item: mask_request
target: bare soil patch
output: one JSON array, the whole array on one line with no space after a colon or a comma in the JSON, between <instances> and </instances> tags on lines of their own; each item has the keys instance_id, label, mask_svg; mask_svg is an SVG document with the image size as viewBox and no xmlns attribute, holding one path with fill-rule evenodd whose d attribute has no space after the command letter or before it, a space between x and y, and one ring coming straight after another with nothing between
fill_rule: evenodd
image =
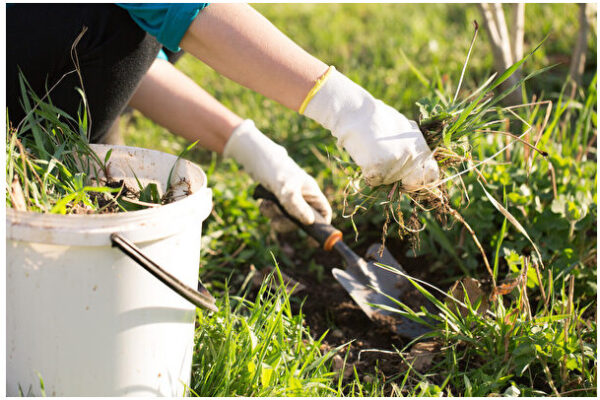
<instances>
[{"instance_id":1,"label":"bare soil patch","mask_svg":"<svg viewBox=\"0 0 600 400\"><path fill-rule=\"evenodd\" d=\"M304 268L302 264L292 270L284 269L285 273L303 286L303 290L295 295L304 301L302 308L306 322L313 337L318 338L327 332L323 345L323 351L348 343L345 372L345 378L351 381L353 368L362 376L378 374L382 380L392 379L406 369L403 359L396 353L410 341L397 334L394 328L398 321L390 317L377 318L374 322L368 318L339 283L335 280L330 271L334 267L343 268L344 264L343 260L336 252L328 252L319 249L315 251L312 258L318 263L325 266L326 270L320 283L314 273ZM391 238L385 245L411 276L427 280L425 273L423 258L409 258L402 256L410 244ZM412 307L419 307L423 304L419 298L420 294L415 288L414 292L410 290L402 301ZM364 255L370 243L366 243L353 249L360 256ZM283 235L280 243L297 241L297 237ZM341 358L346 357L346 352L341 352Z\"/></svg>"}]
</instances>

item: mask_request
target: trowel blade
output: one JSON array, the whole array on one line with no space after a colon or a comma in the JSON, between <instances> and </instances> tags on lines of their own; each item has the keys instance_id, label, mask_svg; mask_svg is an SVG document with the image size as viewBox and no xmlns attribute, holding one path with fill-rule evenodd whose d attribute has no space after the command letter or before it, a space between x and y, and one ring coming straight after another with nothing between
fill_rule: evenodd
<instances>
[{"instance_id":1,"label":"trowel blade","mask_svg":"<svg viewBox=\"0 0 600 400\"><path fill-rule=\"evenodd\" d=\"M368 261L368 268L370 272L375 279L380 290L390 296L397 299L400 298L405 291L412 287L409 281L404 275L406 273L402 266L400 265L386 248L381 249L381 244L375 243L368 248L364 258ZM375 265L375 262L384 265L390 269L388 269ZM394 270L398 271L397 274Z\"/></svg>"},{"instance_id":2,"label":"trowel blade","mask_svg":"<svg viewBox=\"0 0 600 400\"><path fill-rule=\"evenodd\" d=\"M377 307L377 305L383 305L398 309L400 308L394 301L370 287L366 286L352 274L341 269L333 268L332 272L335 278L345 289L368 317L373 320L379 316L384 317L392 317L396 320L395 325L395 330L400 336L411 339L418 337L429 331L428 327L415 322L397 313Z\"/></svg>"}]
</instances>

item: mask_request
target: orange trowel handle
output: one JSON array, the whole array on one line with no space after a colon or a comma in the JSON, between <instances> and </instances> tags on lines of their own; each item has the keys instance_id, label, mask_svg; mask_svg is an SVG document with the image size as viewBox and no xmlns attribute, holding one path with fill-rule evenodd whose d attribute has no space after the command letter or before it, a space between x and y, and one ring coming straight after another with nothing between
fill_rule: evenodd
<instances>
[{"instance_id":1,"label":"orange trowel handle","mask_svg":"<svg viewBox=\"0 0 600 400\"><path fill-rule=\"evenodd\" d=\"M253 199L263 199L272 201L277 205L282 213L296 224L308 234L319 242L325 250L330 251L337 242L342 239L342 232L333 227L332 225L323 223L316 223L309 225L305 225L289 214L280 203L274 194L260 184L254 190Z\"/></svg>"}]
</instances>

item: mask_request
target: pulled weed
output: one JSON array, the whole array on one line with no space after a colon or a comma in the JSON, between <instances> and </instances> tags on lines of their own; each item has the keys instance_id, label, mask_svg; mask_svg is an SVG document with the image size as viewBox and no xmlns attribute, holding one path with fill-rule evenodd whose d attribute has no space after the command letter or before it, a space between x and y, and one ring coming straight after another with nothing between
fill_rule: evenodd
<instances>
[{"instance_id":1,"label":"pulled weed","mask_svg":"<svg viewBox=\"0 0 600 400\"><path fill-rule=\"evenodd\" d=\"M469 173L476 174L481 185L485 182L481 170L515 142L521 143L546 158L547 153L540 150L530 141L534 127L522 118L514 109L545 105L551 110L551 102L538 102L506 107L500 104L503 100L527 81L553 67L542 68L522 78L509 88L494 96L493 92L521 67L539 49L543 42L523 58L498 76L494 74L475 90L463 99L459 99L461 86L478 30L478 25L474 21L475 31L455 94L451 100L443 83L432 84L426 81L432 94L416 103L419 108L418 125L440 168L440 179L436 182L418 187L406 187L401 181L373 188L364 185L359 168L345 163L352 174L345 191L344 205L351 210L347 216L352 217L361 209L367 209L374 205L383 206L385 217L382 235L383 244L392 220L397 223L400 238L408 236L418 248L418 233L425 229L424 216L430 215L445 229L456 221L463 225L471 236L495 285L495 278L485 252L475 232L457 210L470 203L469 194L463 182L463 175ZM478 137L501 135L509 139L507 144L490 156L480 159L478 149L472 146ZM527 234L512 215L496 202L501 213L527 237ZM510 133L516 129L523 129L521 134ZM459 192L460 196L451 197L451 193ZM426 79L417 71L421 79Z\"/></svg>"},{"instance_id":2,"label":"pulled weed","mask_svg":"<svg viewBox=\"0 0 600 400\"><path fill-rule=\"evenodd\" d=\"M169 174L166 193L160 197L156 183L149 183L145 186L136 178L138 189L127 187L123 181L115 181L109 174L108 168L112 148L102 160L91 147L89 141L88 111L84 91L78 90L82 101L77 120L52 104L49 94L40 99L29 86L24 76L20 74L21 95L26 115L15 129L7 123L6 148L7 161L6 168L6 179L7 187L6 196L7 206L19 211L31 211L64 214L133 211L168 203L173 200L171 176L177 161L197 143L192 143L180 153Z\"/></svg>"},{"instance_id":3,"label":"pulled weed","mask_svg":"<svg viewBox=\"0 0 600 400\"><path fill-rule=\"evenodd\" d=\"M49 100L40 99L28 85L23 75L19 75L22 99L26 115L16 128L7 126L6 144L7 160L6 168L7 190L6 194L7 206L20 210L66 214L80 209L103 210L97 201L102 195L117 192L117 188L91 186L91 180L99 182L102 175L106 175L106 164L111 153L103 160L91 149L88 139L88 114L85 108L85 96L79 90L84 108L77 120L56 107Z\"/></svg>"}]
</instances>

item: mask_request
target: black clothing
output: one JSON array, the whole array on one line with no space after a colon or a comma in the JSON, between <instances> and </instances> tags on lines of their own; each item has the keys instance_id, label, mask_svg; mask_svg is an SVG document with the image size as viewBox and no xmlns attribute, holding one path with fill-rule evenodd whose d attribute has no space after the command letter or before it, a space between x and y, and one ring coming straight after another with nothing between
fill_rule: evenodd
<instances>
[{"instance_id":1,"label":"black clothing","mask_svg":"<svg viewBox=\"0 0 600 400\"><path fill-rule=\"evenodd\" d=\"M161 47L157 40L139 27L125 10L113 4L16 4L7 7L7 105L10 121L15 128L24 116L18 78L19 67L33 89L40 98L66 73L75 69L71 56L72 45L84 26L88 29L76 47L85 92L90 109L91 129L91 142L99 142L126 106L142 78L155 59ZM81 103L81 96L75 91L75 87L81 87L78 75L74 72L65 77L49 96L53 104L75 118Z\"/></svg>"}]
</instances>

